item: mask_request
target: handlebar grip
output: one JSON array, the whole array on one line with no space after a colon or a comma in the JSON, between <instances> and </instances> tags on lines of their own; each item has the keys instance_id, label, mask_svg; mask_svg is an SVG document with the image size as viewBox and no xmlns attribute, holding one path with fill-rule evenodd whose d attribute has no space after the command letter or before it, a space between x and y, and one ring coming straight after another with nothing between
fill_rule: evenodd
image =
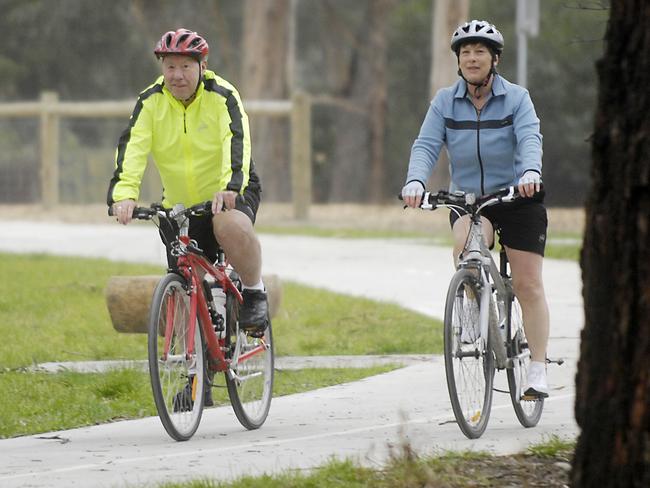
<instances>
[{"instance_id":1,"label":"handlebar grip","mask_svg":"<svg viewBox=\"0 0 650 488\"><path fill-rule=\"evenodd\" d=\"M135 207L132 214L132 218L144 220L150 219L156 212L156 210L152 208L142 207ZM112 217L116 216L113 210L112 205L108 209L108 216Z\"/></svg>"}]
</instances>

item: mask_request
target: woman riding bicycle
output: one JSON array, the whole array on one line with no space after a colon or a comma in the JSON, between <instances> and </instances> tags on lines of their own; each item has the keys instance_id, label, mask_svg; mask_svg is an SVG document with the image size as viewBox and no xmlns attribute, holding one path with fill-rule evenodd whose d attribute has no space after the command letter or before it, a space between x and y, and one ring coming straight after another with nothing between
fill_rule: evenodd
<instances>
[{"instance_id":1,"label":"woman riding bicycle","mask_svg":"<svg viewBox=\"0 0 650 488\"><path fill-rule=\"evenodd\" d=\"M525 331L531 352L531 362L528 372L526 395L548 397L545 361L549 330L549 316L542 278L542 263L546 240L547 218L541 190L542 144L539 121L527 90L504 79L496 70L504 44L503 35L490 22L473 20L458 27L451 37L451 48L457 56L460 79L452 86L439 90L430 105L419 134L412 147L407 176L401 195L408 206L418 208L428 179L445 145L450 159L451 191L462 191L480 196L511 185L517 186L523 198L513 203L495 205L484 211L483 223L489 246L493 245L493 228L498 231L510 263L514 289L522 309ZM469 229L469 218L451 211L450 218L454 240L454 259L462 251Z\"/></svg>"}]
</instances>

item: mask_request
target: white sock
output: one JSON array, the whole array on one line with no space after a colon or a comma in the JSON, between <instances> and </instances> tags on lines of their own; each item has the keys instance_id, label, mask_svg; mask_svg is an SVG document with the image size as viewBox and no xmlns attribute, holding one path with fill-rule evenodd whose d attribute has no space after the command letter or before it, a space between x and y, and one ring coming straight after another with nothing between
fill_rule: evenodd
<instances>
[{"instance_id":1,"label":"white sock","mask_svg":"<svg viewBox=\"0 0 650 488\"><path fill-rule=\"evenodd\" d=\"M257 284L250 286L249 286L242 284L243 289L258 290L264 291L265 289L262 279L260 278L259 282Z\"/></svg>"},{"instance_id":2,"label":"white sock","mask_svg":"<svg viewBox=\"0 0 650 488\"><path fill-rule=\"evenodd\" d=\"M545 371L546 367L546 366L545 362L535 361L531 361L529 366L529 370L532 370Z\"/></svg>"}]
</instances>

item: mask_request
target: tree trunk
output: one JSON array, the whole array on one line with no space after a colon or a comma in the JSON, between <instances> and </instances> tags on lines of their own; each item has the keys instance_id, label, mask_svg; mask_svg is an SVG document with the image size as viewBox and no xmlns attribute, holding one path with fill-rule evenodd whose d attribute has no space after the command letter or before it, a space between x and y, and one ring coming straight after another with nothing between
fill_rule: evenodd
<instances>
[{"instance_id":1,"label":"tree trunk","mask_svg":"<svg viewBox=\"0 0 650 488\"><path fill-rule=\"evenodd\" d=\"M290 0L245 0L244 7L243 60L241 92L244 99L287 99L289 95L287 75L287 61L290 14ZM261 178L264 198L275 201L288 201L291 195L288 141L289 141L289 125L286 119L256 117L251 120L252 150L253 158Z\"/></svg>"},{"instance_id":2,"label":"tree trunk","mask_svg":"<svg viewBox=\"0 0 650 488\"><path fill-rule=\"evenodd\" d=\"M598 64L599 94L592 148L593 154L592 185L587 204L587 225L581 259L585 319L576 384L576 419L582 431L577 444L572 475L573 487L650 487L650 307L650 120L648 116L650 76L650 8L645 0L631 0L624 2L612 2L604 57Z\"/></svg>"},{"instance_id":3,"label":"tree trunk","mask_svg":"<svg viewBox=\"0 0 650 488\"><path fill-rule=\"evenodd\" d=\"M370 0L365 7L367 11L357 33L344 32L345 26L335 18L337 14L333 8L325 3L330 25L340 31L327 42L339 45L330 61L342 82L336 95L348 99L348 108L338 109L334 130L336 145L333 154L331 185L328 200L336 202L343 201L381 201L383 195L385 167L384 147L387 107L387 23L390 11L395 4L395 0ZM352 51L348 59L341 56L340 43L345 37L347 41L344 49ZM342 59L347 59L347 63L341 64ZM329 30L327 36L333 36Z\"/></svg>"},{"instance_id":4,"label":"tree trunk","mask_svg":"<svg viewBox=\"0 0 650 488\"><path fill-rule=\"evenodd\" d=\"M468 20L470 0L434 0L432 23L432 58L430 74L430 94L432 99L439 89L453 84L458 78L457 72L458 68L456 56L450 49L450 42L452 34L459 25ZM450 178L447 151L441 151L439 159L428 181L428 187L435 191L449 187Z\"/></svg>"}]
</instances>

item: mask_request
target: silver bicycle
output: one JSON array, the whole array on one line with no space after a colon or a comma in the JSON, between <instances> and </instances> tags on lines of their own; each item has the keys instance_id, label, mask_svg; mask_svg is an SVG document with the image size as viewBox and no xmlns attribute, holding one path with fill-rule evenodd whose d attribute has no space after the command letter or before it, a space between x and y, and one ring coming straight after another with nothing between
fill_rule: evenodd
<instances>
[{"instance_id":1,"label":"silver bicycle","mask_svg":"<svg viewBox=\"0 0 650 488\"><path fill-rule=\"evenodd\" d=\"M477 199L474 194L441 191L437 193L426 192L422 200L421 208L430 211L442 206L469 214L471 225L456 271L451 280L446 300L444 323L444 357L448 390L455 418L462 432L469 438L479 438L485 431L491 410L495 369L506 370L510 397L518 420L525 427L533 427L539 422L544 404L544 398L526 396L522 390L530 361L530 353L524 331L520 305L514 293L505 250L500 251L500 267L496 264L485 242L481 218L482 210L498 203L512 202L519 197L514 186Z\"/></svg>"}]
</instances>

